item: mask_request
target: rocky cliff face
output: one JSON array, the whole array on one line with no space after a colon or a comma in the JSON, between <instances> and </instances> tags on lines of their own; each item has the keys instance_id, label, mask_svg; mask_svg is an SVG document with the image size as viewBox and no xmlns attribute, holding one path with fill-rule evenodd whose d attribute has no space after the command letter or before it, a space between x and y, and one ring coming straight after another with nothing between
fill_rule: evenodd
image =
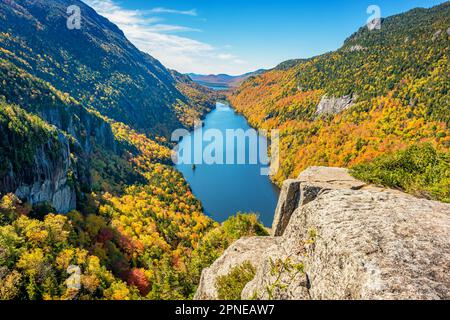
<instances>
[{"instance_id":1,"label":"rocky cliff face","mask_svg":"<svg viewBox=\"0 0 450 320\"><path fill-rule=\"evenodd\" d=\"M15 110L10 112L0 112L4 116L0 130L3 143L12 147L7 151L0 148L4 162L10 164L0 171L0 190L2 194L13 192L20 198L34 205L45 202L50 203L58 212L65 213L76 208L75 183L88 189L91 184L90 169L90 158L95 145L113 153L118 152L119 147L109 123L93 112L87 109L71 98L58 91L47 83L33 76L9 62L0 59L0 95L6 104L15 106L4 109ZM25 143L28 149L24 157L16 156L15 150L24 148ZM30 132L26 140L20 129L22 125ZM55 139L48 132L53 131L59 133ZM17 116L22 120L21 124L15 123ZM20 168L17 164L27 160ZM71 157L71 153L76 157L76 162ZM48 124L54 128L49 131ZM46 124L32 125L42 122ZM38 120L32 118L38 116ZM67 182L71 179L73 183ZM91 190L82 190L86 192Z\"/></svg>"},{"instance_id":2,"label":"rocky cliff face","mask_svg":"<svg viewBox=\"0 0 450 320\"><path fill-rule=\"evenodd\" d=\"M42 141L31 150L33 154L32 161L19 171L10 166L5 175L0 175L0 193L5 194L11 192L15 193L20 199L24 200L32 205L48 203L59 213L66 213L76 208L77 201L75 182L79 186L91 186L90 170L90 159L94 144L112 152L116 150L117 146L110 125L100 119L90 115L86 110L78 113L74 112L65 124L63 116L58 109L49 108L38 113L41 117L57 128L58 133L56 138ZM63 131L71 134L71 138L65 135ZM76 161L71 157L72 153L76 157ZM14 146L21 149L20 145Z\"/></svg>"},{"instance_id":3,"label":"rocky cliff face","mask_svg":"<svg viewBox=\"0 0 450 320\"><path fill-rule=\"evenodd\" d=\"M316 115L320 116L328 114L329 115L334 115L339 113L347 109L352 105L353 101L353 97L349 96L344 96L339 98L323 96L316 110Z\"/></svg>"},{"instance_id":4,"label":"rocky cliff face","mask_svg":"<svg viewBox=\"0 0 450 320\"><path fill-rule=\"evenodd\" d=\"M64 133L54 128L42 126L37 122L22 122L16 119L36 119L17 108L10 108L17 113L1 110L0 115L2 126L5 120L10 123L10 127L1 126L0 131L0 137L5 145L1 147L0 194L2 195L11 192L15 193L19 198L26 201L32 205L44 203L48 203L60 213L66 213L76 208L76 193L74 180L77 175L77 168L71 156L71 143ZM27 132L27 136L23 136L23 132ZM20 124L26 126L20 128Z\"/></svg>"},{"instance_id":5,"label":"rocky cliff face","mask_svg":"<svg viewBox=\"0 0 450 320\"><path fill-rule=\"evenodd\" d=\"M450 205L418 198L395 191L368 186L348 175L346 169L314 167L302 173L298 179L287 181L283 187L271 237L242 239L233 245L209 268L204 270L196 299L217 299L216 280L218 276L228 274L231 268L248 261L256 267L256 274L253 280L246 285L242 293L242 299L298 299L302 300L319 299L450 299Z\"/></svg>"},{"instance_id":6,"label":"rocky cliff face","mask_svg":"<svg viewBox=\"0 0 450 320\"><path fill-rule=\"evenodd\" d=\"M20 199L24 199L31 204L49 203L58 213L67 213L76 208L76 194L74 185L70 180L70 174L76 174L76 169L70 157L70 150L69 143L66 137L60 133L58 137L59 144L56 158L52 160L49 156L49 149L55 148L50 144L39 146L34 157L32 167L26 170L32 172L29 181L23 180L11 171L8 177L13 185L17 186L15 193Z\"/></svg>"}]
</instances>

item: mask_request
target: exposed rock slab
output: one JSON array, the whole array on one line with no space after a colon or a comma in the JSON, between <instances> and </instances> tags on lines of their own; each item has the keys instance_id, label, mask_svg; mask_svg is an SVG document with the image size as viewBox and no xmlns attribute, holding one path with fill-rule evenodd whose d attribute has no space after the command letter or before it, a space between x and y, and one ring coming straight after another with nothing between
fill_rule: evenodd
<instances>
[{"instance_id":1,"label":"exposed rock slab","mask_svg":"<svg viewBox=\"0 0 450 320\"><path fill-rule=\"evenodd\" d=\"M366 184L350 176L347 169L340 168L320 167L312 167L301 173L298 179L286 180L283 184L275 214L271 235L276 236L281 236L286 228L293 213L297 208L302 206L313 200L323 191L335 189L359 189L367 185Z\"/></svg>"},{"instance_id":2,"label":"exposed rock slab","mask_svg":"<svg viewBox=\"0 0 450 320\"><path fill-rule=\"evenodd\" d=\"M21 199L25 200L32 205L44 203L49 203L59 213L67 213L76 208L76 194L75 187L69 181L69 171L75 172L76 169L71 160L69 142L63 134L59 133L58 140L60 144L56 159L52 159L49 155L51 149L56 147L42 146L38 147L34 160L33 168L28 168L32 174L27 184L16 176L11 170L5 179L9 181L6 185L17 186L14 193Z\"/></svg>"},{"instance_id":3,"label":"exposed rock slab","mask_svg":"<svg viewBox=\"0 0 450 320\"><path fill-rule=\"evenodd\" d=\"M356 44L356 45L351 46L349 49L350 52L361 51L366 50L366 48L360 45Z\"/></svg>"},{"instance_id":4,"label":"exposed rock slab","mask_svg":"<svg viewBox=\"0 0 450 320\"><path fill-rule=\"evenodd\" d=\"M262 238L250 238L239 241L240 255L259 256L251 262L257 265L256 277L247 284L242 293L244 299L408 299L450 299L450 204L421 199L396 191L367 186L349 176L344 169L316 167L303 172L297 180L292 180L288 185L300 187L298 193L290 192L298 206L293 211L282 235L263 242ZM210 269L219 270L221 274L227 274L228 256L228 250ZM319 190L307 197L309 201L301 201L305 186ZM249 252L245 252L246 242L251 243ZM214 275L210 274L209 283L215 283ZM197 295L201 298L204 287L200 287ZM291 208L291 204L284 207Z\"/></svg>"},{"instance_id":5,"label":"exposed rock slab","mask_svg":"<svg viewBox=\"0 0 450 320\"><path fill-rule=\"evenodd\" d=\"M328 114L331 115L337 114L343 111L351 106L353 102L353 97L351 96L335 97L331 97L323 96L316 110L316 115L320 116Z\"/></svg>"},{"instance_id":6,"label":"exposed rock slab","mask_svg":"<svg viewBox=\"0 0 450 320\"><path fill-rule=\"evenodd\" d=\"M215 286L217 278L228 274L232 268L241 265L245 262L249 262L255 267L260 264L265 250L276 243L277 239L270 237L254 237L250 238L244 238L239 240L229 247L223 255L210 267L203 270L198 290L197 291L194 300L218 300L218 294Z\"/></svg>"}]
</instances>

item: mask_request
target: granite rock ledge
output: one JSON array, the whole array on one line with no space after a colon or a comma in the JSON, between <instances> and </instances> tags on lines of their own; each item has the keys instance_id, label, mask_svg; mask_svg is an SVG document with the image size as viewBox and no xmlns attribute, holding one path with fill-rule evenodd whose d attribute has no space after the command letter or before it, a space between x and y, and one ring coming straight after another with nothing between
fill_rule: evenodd
<instances>
[{"instance_id":1,"label":"granite rock ledge","mask_svg":"<svg viewBox=\"0 0 450 320\"><path fill-rule=\"evenodd\" d=\"M376 299L450 299L450 204L416 198L398 191L368 185L351 177L346 169L321 167L313 167L301 173L298 179L286 181L282 190L275 218L271 237L257 237L241 239L229 248L211 267L204 270L195 299L217 299L216 280L218 276L225 275L234 267L248 260L257 270L253 280L247 283L242 293L242 299L289 299L293 300Z\"/></svg>"}]
</instances>

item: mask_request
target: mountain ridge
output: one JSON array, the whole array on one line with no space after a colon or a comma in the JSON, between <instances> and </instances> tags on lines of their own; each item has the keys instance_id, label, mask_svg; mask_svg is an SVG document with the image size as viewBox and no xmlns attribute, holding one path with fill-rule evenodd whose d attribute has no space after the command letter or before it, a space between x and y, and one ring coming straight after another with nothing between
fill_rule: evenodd
<instances>
[{"instance_id":1,"label":"mountain ridge","mask_svg":"<svg viewBox=\"0 0 450 320\"><path fill-rule=\"evenodd\" d=\"M234 76L226 74L216 74L204 75L192 73L187 74L192 80L200 84L214 88L215 87L220 87L233 88L239 86L243 82L249 78L253 76L259 75L265 71L264 69L260 69L255 71L246 73L241 75Z\"/></svg>"},{"instance_id":2,"label":"mountain ridge","mask_svg":"<svg viewBox=\"0 0 450 320\"><path fill-rule=\"evenodd\" d=\"M0 17L3 21L0 28L1 42L4 51L0 52L0 58L13 59L14 63L31 74L51 83L62 92L67 92L87 107L97 110L112 119L126 123L140 130L167 136L175 129L185 126L191 126L194 120L182 123L174 111L176 107L194 110L198 107L176 88L176 82L169 71L159 61L147 54L140 51L128 41L118 27L99 15L91 8L79 0L57 0L53 1L39 0L34 1L26 0L20 2L1 0L0 5ZM79 30L69 30L66 26L66 8L71 5L78 5L81 10L83 27ZM11 56L7 52L14 52L17 56ZM199 117L201 111L196 110ZM208 104L207 108L214 107Z\"/></svg>"},{"instance_id":3,"label":"mountain ridge","mask_svg":"<svg viewBox=\"0 0 450 320\"><path fill-rule=\"evenodd\" d=\"M367 27L362 27L347 39L340 49L312 58L287 61L276 68L248 80L227 95L234 108L245 116L253 126L264 129L279 129L281 140L281 169L273 179L280 185L285 179L292 178L308 167L316 165L349 167L371 160L380 155L406 148L415 143L428 142L447 151L450 144L448 101L449 83L449 51L450 1L429 9L415 9L399 15L383 19L381 30L369 31Z\"/></svg>"}]
</instances>

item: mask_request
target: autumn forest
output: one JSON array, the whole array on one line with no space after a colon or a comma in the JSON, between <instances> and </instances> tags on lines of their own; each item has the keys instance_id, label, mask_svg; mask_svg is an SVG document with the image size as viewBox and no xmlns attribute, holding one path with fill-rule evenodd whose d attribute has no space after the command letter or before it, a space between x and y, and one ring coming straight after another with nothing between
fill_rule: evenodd
<instances>
[{"instance_id":1,"label":"autumn forest","mask_svg":"<svg viewBox=\"0 0 450 320\"><path fill-rule=\"evenodd\" d=\"M422 198L450 203L450 49L450 2L428 9L415 9L383 20L381 30L369 30L365 25L349 37L340 49L311 58L287 61L270 70L258 72L227 91L216 91L196 83L186 75L168 69L153 57L137 49L118 27L79 0L0 0L0 300L54 300L69 299L92 300L182 300L194 298L203 270L216 261L229 246L242 237L269 235L270 231L260 221L257 213L236 213L221 224L208 216L183 176L173 165L170 133L177 128L191 129L195 122L215 108L216 101L225 100L255 128L280 131L280 170L270 179L278 186L311 166L349 167L353 176L370 183L403 191ZM220 280L217 288L222 299L239 299L240 285L254 276L254 268L245 265ZM83 29L74 31L66 29L66 8L74 3L86 13Z\"/></svg>"}]
</instances>

